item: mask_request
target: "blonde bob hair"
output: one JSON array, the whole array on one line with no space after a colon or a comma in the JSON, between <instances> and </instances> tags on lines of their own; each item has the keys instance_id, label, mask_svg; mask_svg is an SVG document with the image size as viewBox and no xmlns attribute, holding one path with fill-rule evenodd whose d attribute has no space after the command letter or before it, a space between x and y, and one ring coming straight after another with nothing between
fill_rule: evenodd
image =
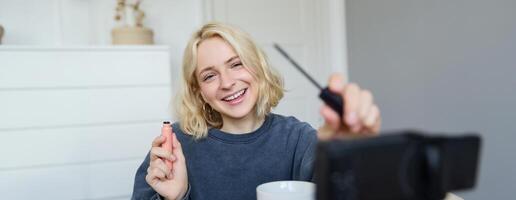
<instances>
[{"instance_id":1,"label":"blonde bob hair","mask_svg":"<svg viewBox=\"0 0 516 200\"><path fill-rule=\"evenodd\" d=\"M181 84L176 101L176 110L181 129L186 133L192 135L195 139L206 138L209 128L221 128L223 124L222 118L220 114L209 106L202 98L198 81L195 74L197 66L197 49L200 43L207 39L215 37L219 37L226 41L234 50L240 58L244 66L253 76L257 80L258 86L258 98L254 109L256 117L265 117L279 102L283 95L283 82L281 76L272 68L271 68L263 51L256 45L248 34L234 27L225 24L214 22L206 24L199 30L194 33L185 48L182 67L182 79Z\"/></svg>"}]
</instances>

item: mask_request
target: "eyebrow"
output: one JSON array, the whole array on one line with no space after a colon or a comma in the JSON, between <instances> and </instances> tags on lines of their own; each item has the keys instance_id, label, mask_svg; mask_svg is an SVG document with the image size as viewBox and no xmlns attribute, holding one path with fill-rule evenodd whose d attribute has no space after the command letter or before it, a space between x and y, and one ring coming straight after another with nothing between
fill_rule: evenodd
<instances>
[{"instance_id":1,"label":"eyebrow","mask_svg":"<svg viewBox=\"0 0 516 200\"><path fill-rule=\"evenodd\" d=\"M228 64L234 60L240 57L237 55L234 56L225 61L224 64ZM205 71L206 71L210 70L214 68L214 66L209 66L203 69L203 70L199 72L199 75L203 73Z\"/></svg>"},{"instance_id":2,"label":"eyebrow","mask_svg":"<svg viewBox=\"0 0 516 200\"><path fill-rule=\"evenodd\" d=\"M225 62L225 64L227 64L236 59L240 57L237 55L236 55L232 57Z\"/></svg>"}]
</instances>

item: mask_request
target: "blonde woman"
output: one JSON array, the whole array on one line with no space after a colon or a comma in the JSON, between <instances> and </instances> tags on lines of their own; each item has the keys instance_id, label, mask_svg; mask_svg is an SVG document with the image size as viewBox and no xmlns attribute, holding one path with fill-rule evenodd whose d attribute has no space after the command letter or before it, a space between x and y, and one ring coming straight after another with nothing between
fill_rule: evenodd
<instances>
[{"instance_id":1,"label":"blonde woman","mask_svg":"<svg viewBox=\"0 0 516 200\"><path fill-rule=\"evenodd\" d=\"M261 183L282 180L297 180L310 181L312 177L315 146L318 138L323 140L353 134L376 134L380 127L380 114L370 92L361 89L355 84L343 85L341 76L337 75L330 77L329 86L332 91L341 95L346 103L344 116L340 116L326 105L321 108L321 114L325 120L325 125L317 131L307 123L298 121L295 117L287 117L271 113L271 109L278 104L283 95L283 86L281 77L270 67L263 52L258 48L249 35L236 28L218 23L209 23L193 34L184 52L182 80L183 86L180 90L177 109L179 121L173 124L174 140L172 154L160 147L164 140L161 136L153 141L151 150L136 173L134 188L132 199L192 199L199 200L256 199L255 189ZM172 169L168 168L164 160L173 161Z\"/></svg>"}]
</instances>

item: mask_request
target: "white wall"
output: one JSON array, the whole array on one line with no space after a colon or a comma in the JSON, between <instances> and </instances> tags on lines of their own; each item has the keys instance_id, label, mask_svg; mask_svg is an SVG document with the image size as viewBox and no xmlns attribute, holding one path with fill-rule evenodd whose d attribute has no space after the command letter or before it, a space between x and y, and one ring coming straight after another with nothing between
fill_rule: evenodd
<instances>
[{"instance_id":1,"label":"white wall","mask_svg":"<svg viewBox=\"0 0 516 200\"><path fill-rule=\"evenodd\" d=\"M105 45L111 43L110 32L115 23L114 19L116 0L0 0L0 22L6 30L3 40L3 44L12 45L96 45ZM154 30L156 44L169 44L184 43L195 28L200 25L203 18L201 0L144 0L141 7L145 14L144 25Z\"/></svg>"},{"instance_id":2,"label":"white wall","mask_svg":"<svg viewBox=\"0 0 516 200\"><path fill-rule=\"evenodd\" d=\"M111 30L115 25L114 19L116 0L0 0L0 23L5 29L2 45L36 45L51 46L106 45L111 44ZM192 32L201 25L203 18L202 0L144 0L141 6L145 14L144 25L151 28L154 32L156 44L170 46L173 66L179 66L181 62L182 51Z\"/></svg>"}]
</instances>

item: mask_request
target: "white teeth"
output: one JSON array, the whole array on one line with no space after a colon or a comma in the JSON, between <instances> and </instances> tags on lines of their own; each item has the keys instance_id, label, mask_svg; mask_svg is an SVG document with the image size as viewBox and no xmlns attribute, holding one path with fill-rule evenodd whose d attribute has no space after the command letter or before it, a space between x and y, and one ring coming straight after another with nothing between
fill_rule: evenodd
<instances>
[{"instance_id":1,"label":"white teeth","mask_svg":"<svg viewBox=\"0 0 516 200\"><path fill-rule=\"evenodd\" d=\"M245 91L245 89L242 90L236 93L235 94L225 98L222 100L229 101L233 100L235 99L242 95Z\"/></svg>"}]
</instances>

